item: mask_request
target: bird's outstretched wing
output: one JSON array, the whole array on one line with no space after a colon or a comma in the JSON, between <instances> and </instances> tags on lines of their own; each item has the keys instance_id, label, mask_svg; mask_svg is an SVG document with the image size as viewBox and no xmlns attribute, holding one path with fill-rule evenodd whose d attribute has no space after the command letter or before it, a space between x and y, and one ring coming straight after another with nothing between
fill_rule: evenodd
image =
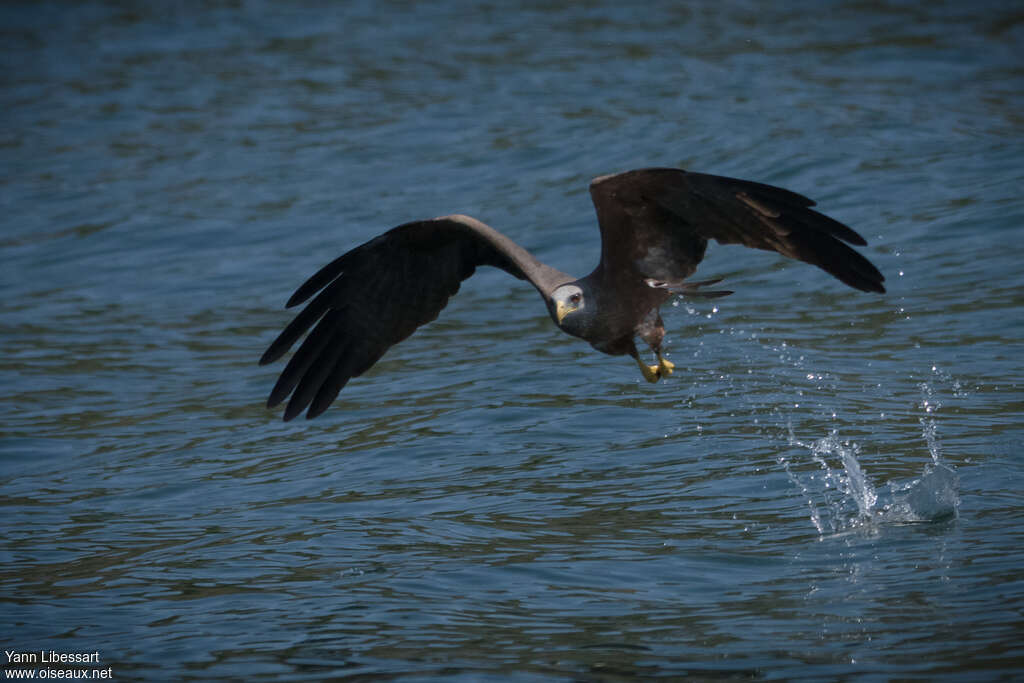
<instances>
[{"instance_id":1,"label":"bird's outstretched wing","mask_svg":"<svg viewBox=\"0 0 1024 683\"><path fill-rule=\"evenodd\" d=\"M884 292L884 277L870 261L846 244L865 246L867 241L850 228L810 208L816 204L808 198L784 189L759 183L668 168L650 168L596 178L589 187L596 208L602 236L601 270L639 281L646 278L662 281L679 281L693 273L704 254L709 238L724 244L740 244L777 253L818 266L846 284L862 291Z\"/></svg>"},{"instance_id":2,"label":"bird's outstretched wing","mask_svg":"<svg viewBox=\"0 0 1024 683\"><path fill-rule=\"evenodd\" d=\"M301 285L286 304L290 308L316 295L265 351L260 361L261 366L279 359L304 333L313 328L286 366L267 400L271 408L291 395L283 419L290 420L308 407L307 418L322 414L350 379L364 373L391 347L409 336L419 327L435 319L462 282L483 264L498 267L521 279L529 280L544 295L567 277L537 261L531 254L486 224L466 216L457 215L403 224L357 247L328 264Z\"/></svg>"}]
</instances>

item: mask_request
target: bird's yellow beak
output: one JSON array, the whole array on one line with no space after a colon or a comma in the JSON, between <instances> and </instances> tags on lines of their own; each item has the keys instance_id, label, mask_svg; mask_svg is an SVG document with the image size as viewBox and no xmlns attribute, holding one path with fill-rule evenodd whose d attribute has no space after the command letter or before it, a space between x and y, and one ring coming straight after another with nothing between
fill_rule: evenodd
<instances>
[{"instance_id":1,"label":"bird's yellow beak","mask_svg":"<svg viewBox=\"0 0 1024 683\"><path fill-rule=\"evenodd\" d=\"M556 304L556 318L558 323L560 324L566 315L579 309L576 306L568 305L561 301L557 301Z\"/></svg>"}]
</instances>

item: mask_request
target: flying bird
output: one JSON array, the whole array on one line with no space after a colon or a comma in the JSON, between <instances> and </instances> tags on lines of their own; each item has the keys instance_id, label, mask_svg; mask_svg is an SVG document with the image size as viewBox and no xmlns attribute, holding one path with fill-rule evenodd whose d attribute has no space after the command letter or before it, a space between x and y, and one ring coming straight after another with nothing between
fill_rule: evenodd
<instances>
[{"instance_id":1,"label":"flying bird","mask_svg":"<svg viewBox=\"0 0 1024 683\"><path fill-rule=\"evenodd\" d=\"M290 308L313 298L269 346L259 362L266 365L282 357L300 337L310 331L272 388L266 405L273 408L290 396L283 417L287 421L306 410L308 419L323 414L349 380L369 370L387 350L439 315L446 303L478 266L493 266L533 285L543 298L552 319L562 331L586 341L603 354L632 356L645 379L653 383L673 372L674 364L662 357L661 344L665 331L658 307L674 294L713 297L732 293L705 289L720 280L686 282L704 256L708 240L767 250L817 266L850 287L867 292L884 292L884 277L874 265L847 244L866 246L866 241L852 229L810 208L815 202L799 194L772 185L670 168L647 168L598 177L589 184L601 234L601 259L591 274L579 279L546 265L497 230L472 217L458 214L401 224L329 262L297 289L285 305ZM640 339L652 350L657 363L649 366L640 356L635 340Z\"/></svg>"}]
</instances>

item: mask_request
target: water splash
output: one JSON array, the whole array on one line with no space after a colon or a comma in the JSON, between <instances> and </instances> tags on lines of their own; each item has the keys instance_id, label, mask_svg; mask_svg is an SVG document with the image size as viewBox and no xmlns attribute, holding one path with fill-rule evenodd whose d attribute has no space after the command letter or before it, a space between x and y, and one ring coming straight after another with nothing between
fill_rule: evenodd
<instances>
[{"instance_id":1,"label":"water splash","mask_svg":"<svg viewBox=\"0 0 1024 683\"><path fill-rule=\"evenodd\" d=\"M835 430L827 436L811 442L800 441L790 430L789 445L802 447L809 453L811 462L817 465L817 471L798 473L800 462L780 456L779 461L789 477L799 488L809 507L811 521L820 535L845 531L871 521L875 513L878 499L877 491L860 466L858 458L861 449L858 444L841 439Z\"/></svg>"},{"instance_id":2,"label":"water splash","mask_svg":"<svg viewBox=\"0 0 1024 683\"><path fill-rule=\"evenodd\" d=\"M944 464L925 465L923 476L906 483L890 483L891 500L881 512L882 521L907 523L935 521L958 517L959 497L959 477L953 469Z\"/></svg>"},{"instance_id":3,"label":"water splash","mask_svg":"<svg viewBox=\"0 0 1024 683\"><path fill-rule=\"evenodd\" d=\"M789 426L789 445L803 447L810 455L810 461L818 467L810 472L798 472L801 463L781 455L779 460L790 479L800 490L810 508L810 520L820 535L842 533L863 526L937 521L957 517L959 502L959 478L954 469L943 462L941 441L938 436L935 414L941 406L932 383L925 382L920 385L922 393L921 409L926 413L920 419L922 435L932 460L926 464L920 477L907 481L889 482L880 494L859 462L860 447L857 443L842 439L834 429L825 437L809 442L798 440Z\"/></svg>"}]
</instances>

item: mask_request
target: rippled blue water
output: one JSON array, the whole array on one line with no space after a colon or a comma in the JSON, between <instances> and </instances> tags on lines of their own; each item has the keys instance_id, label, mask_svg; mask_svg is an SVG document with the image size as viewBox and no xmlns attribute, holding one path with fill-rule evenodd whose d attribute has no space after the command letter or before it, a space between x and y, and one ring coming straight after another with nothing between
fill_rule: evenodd
<instances>
[{"instance_id":1,"label":"rippled blue water","mask_svg":"<svg viewBox=\"0 0 1024 683\"><path fill-rule=\"evenodd\" d=\"M634 677L778 678L1014 678L1024 662L1024 532L1022 440L1024 198L1024 21L1008 3L828 3L526 3L520 8L459 2L252 3L5 3L0 10L0 250L0 376L4 417L0 431L0 640L9 652L97 652L118 680L306 680L358 675L409 680L622 680ZM281 365L259 368L255 361L290 316L280 306L304 277L333 257L399 222L457 211L481 217L566 272L588 273L599 245L586 187L591 176L647 165L669 165L775 183L808 195L871 241L866 253L888 276L887 296L854 293L812 268L746 249L713 247L699 274L727 277L734 297L667 307L668 350L679 371L670 381L648 386L629 362L604 356L554 330L533 290L494 270L472 278L441 316L349 386L322 419L284 424L262 405Z\"/></svg>"}]
</instances>

